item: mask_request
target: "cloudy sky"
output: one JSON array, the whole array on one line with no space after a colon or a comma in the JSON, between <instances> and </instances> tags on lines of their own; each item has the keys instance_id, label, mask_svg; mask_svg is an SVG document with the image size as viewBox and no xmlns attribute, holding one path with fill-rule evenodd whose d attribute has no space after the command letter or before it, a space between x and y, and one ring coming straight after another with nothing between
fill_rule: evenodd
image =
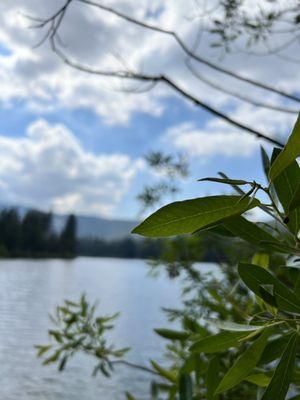
<instances>
[{"instance_id":1,"label":"cloudy sky","mask_svg":"<svg viewBox=\"0 0 300 400\"><path fill-rule=\"evenodd\" d=\"M157 85L153 90L142 93L131 93L136 89L143 89L140 85L86 74L72 69L55 56L46 43L36 49L35 46L43 36L44 31L30 28L32 22L25 16L48 17L63 4L63 0L44 1L40 0L2 0L0 6L0 180L1 202L6 205L22 205L65 213L72 212L116 218L135 218L140 208L135 198L145 183L155 182L157 175L150 172L142 157L151 150L163 150L174 154L178 152L188 155L191 163L189 179L181 183L182 191L176 198L188 198L215 193L219 190L215 185L197 183L197 179L204 176L212 176L221 170L235 178L262 179L259 154L259 142L250 135L230 126L184 100L165 86ZM289 114L258 108L221 93L199 81L187 69L185 56L172 38L135 27L107 13L73 0L62 24L60 34L66 53L73 59L94 67L116 70L128 68L151 74L166 73L187 91L238 120L274 137L285 138L295 122L296 114ZM142 0L138 2L131 0L114 0L102 2L148 22L177 31L190 46L198 35L204 7L212 3L202 0L177 0L167 2L160 0ZM289 62L281 56L260 57L239 52L224 56L219 51L210 47L211 37L203 33L197 52L242 74L271 84L287 91L297 93L300 89L300 70L295 60ZM195 65L197 72L231 90L239 91L255 99L297 110L297 103L287 102L274 95L233 80L206 67ZM299 49L296 44L283 55L293 56Z\"/></svg>"}]
</instances>

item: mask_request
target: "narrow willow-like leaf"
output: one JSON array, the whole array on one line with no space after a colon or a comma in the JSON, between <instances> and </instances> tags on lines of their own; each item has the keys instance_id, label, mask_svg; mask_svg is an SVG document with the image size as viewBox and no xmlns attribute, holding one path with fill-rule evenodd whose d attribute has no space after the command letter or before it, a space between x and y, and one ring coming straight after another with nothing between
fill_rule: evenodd
<instances>
[{"instance_id":1,"label":"narrow willow-like leaf","mask_svg":"<svg viewBox=\"0 0 300 400\"><path fill-rule=\"evenodd\" d=\"M192 380L189 374L181 374L179 378L179 400L192 400L193 395L193 391Z\"/></svg>"},{"instance_id":2,"label":"narrow willow-like leaf","mask_svg":"<svg viewBox=\"0 0 300 400\"><path fill-rule=\"evenodd\" d=\"M128 400L135 400L137 399L128 392L125 392L126 398Z\"/></svg>"},{"instance_id":3,"label":"narrow willow-like leaf","mask_svg":"<svg viewBox=\"0 0 300 400\"><path fill-rule=\"evenodd\" d=\"M255 331L263 328L264 327L259 325L241 324L230 321L223 321L215 319L208 319L208 318L204 320L209 324L220 329L228 331L232 331L245 332Z\"/></svg>"},{"instance_id":4,"label":"narrow willow-like leaf","mask_svg":"<svg viewBox=\"0 0 300 400\"><path fill-rule=\"evenodd\" d=\"M278 359L282 354L287 344L290 337L290 335L284 335L286 336L281 336L268 342L264 350L259 363L262 365L268 364L273 361Z\"/></svg>"},{"instance_id":5,"label":"narrow willow-like leaf","mask_svg":"<svg viewBox=\"0 0 300 400\"><path fill-rule=\"evenodd\" d=\"M238 217L226 219L223 223L226 229L227 229L235 235L248 242L252 244L259 245L264 241L278 243L278 241L270 234L266 231L259 227L258 225L251 222L239 215Z\"/></svg>"},{"instance_id":6,"label":"narrow willow-like leaf","mask_svg":"<svg viewBox=\"0 0 300 400\"><path fill-rule=\"evenodd\" d=\"M157 372L164 378L173 383L177 382L177 374L174 372L166 369L162 367L154 361L152 360L150 360L152 366L155 370Z\"/></svg>"},{"instance_id":7,"label":"narrow willow-like leaf","mask_svg":"<svg viewBox=\"0 0 300 400\"><path fill-rule=\"evenodd\" d=\"M190 347L190 351L194 353L201 353L201 352L209 354L210 353L215 353L220 352L226 350L230 348L239 346L241 340L249 335L249 332L224 331L215 335L209 336L204 338L197 341Z\"/></svg>"},{"instance_id":8,"label":"narrow willow-like leaf","mask_svg":"<svg viewBox=\"0 0 300 400\"><path fill-rule=\"evenodd\" d=\"M286 219L288 228L292 233L296 234L300 228L300 209L290 210L290 204L294 197L299 185L300 179L300 169L298 163L294 161L282 171L274 181L273 184L278 198L285 212L287 219ZM272 159L276 161L280 154L280 150L274 148Z\"/></svg>"},{"instance_id":9,"label":"narrow willow-like leaf","mask_svg":"<svg viewBox=\"0 0 300 400\"><path fill-rule=\"evenodd\" d=\"M265 149L261 146L261 157L262 163L266 178L268 179L270 167L270 160L267 153L266 153Z\"/></svg>"},{"instance_id":10,"label":"narrow willow-like leaf","mask_svg":"<svg viewBox=\"0 0 300 400\"><path fill-rule=\"evenodd\" d=\"M254 292L258 296L262 298L271 305L274 306L273 300L271 299L275 298L279 308L285 311L289 312L300 313L300 299L273 275L265 269L256 265L250 264L240 263L238 267L238 271L241 278L248 288ZM273 287L273 297L270 293L270 300L266 297L262 297L262 289L267 286Z\"/></svg>"},{"instance_id":11,"label":"narrow willow-like leaf","mask_svg":"<svg viewBox=\"0 0 300 400\"><path fill-rule=\"evenodd\" d=\"M150 216L132 231L135 233L150 237L164 237L192 233L200 229L221 221L231 216L240 215L246 211L259 205L261 203L256 199L252 199L246 198L240 201L240 196L213 196L195 199L172 203L160 209Z\"/></svg>"},{"instance_id":12,"label":"narrow willow-like leaf","mask_svg":"<svg viewBox=\"0 0 300 400\"><path fill-rule=\"evenodd\" d=\"M186 340L190 335L188 332L178 331L167 329L155 329L154 331L160 336L167 339L172 340Z\"/></svg>"},{"instance_id":13,"label":"narrow willow-like leaf","mask_svg":"<svg viewBox=\"0 0 300 400\"><path fill-rule=\"evenodd\" d=\"M283 243L270 241L262 241L260 242L261 246L262 246L269 250L271 250L279 253L288 254L300 255L300 250L289 246Z\"/></svg>"},{"instance_id":14,"label":"narrow willow-like leaf","mask_svg":"<svg viewBox=\"0 0 300 400\"><path fill-rule=\"evenodd\" d=\"M276 159L272 165L269 174L270 182L274 181L284 169L300 156L300 117L298 117L297 121L291 134L286 145L281 153Z\"/></svg>"},{"instance_id":15,"label":"narrow willow-like leaf","mask_svg":"<svg viewBox=\"0 0 300 400\"><path fill-rule=\"evenodd\" d=\"M249 184L251 183L244 180L238 179L223 178L211 177L205 177L207 178L202 178L198 180L199 182L206 181L220 183L234 185L239 185L237 186Z\"/></svg>"},{"instance_id":16,"label":"narrow willow-like leaf","mask_svg":"<svg viewBox=\"0 0 300 400\"><path fill-rule=\"evenodd\" d=\"M232 388L238 384L243 380L250 374L257 364L266 345L269 334L266 330L262 335L251 344L248 348L237 360L225 375L218 386L215 393L216 394L222 393Z\"/></svg>"},{"instance_id":17,"label":"narrow willow-like leaf","mask_svg":"<svg viewBox=\"0 0 300 400\"><path fill-rule=\"evenodd\" d=\"M261 400L285 400L289 387L293 372L295 361L297 345L298 335L299 334L295 333L291 337L277 366L270 382Z\"/></svg>"},{"instance_id":18,"label":"narrow willow-like leaf","mask_svg":"<svg viewBox=\"0 0 300 400\"><path fill-rule=\"evenodd\" d=\"M208 400L212 400L215 396L214 397L214 393L220 381L219 373L220 371L220 361L219 356L214 356L209 360L205 379L206 389L207 391L206 396Z\"/></svg>"},{"instance_id":19,"label":"narrow willow-like leaf","mask_svg":"<svg viewBox=\"0 0 300 400\"><path fill-rule=\"evenodd\" d=\"M267 387L270 382L271 378L267 375L262 373L258 374L254 374L250 375L245 378L245 381L255 384L256 386L263 387Z\"/></svg>"},{"instance_id":20,"label":"narrow willow-like leaf","mask_svg":"<svg viewBox=\"0 0 300 400\"><path fill-rule=\"evenodd\" d=\"M289 205L289 213L290 213L296 209L296 208L300 207L300 182L298 186L298 187L294 193L294 194Z\"/></svg>"}]
</instances>

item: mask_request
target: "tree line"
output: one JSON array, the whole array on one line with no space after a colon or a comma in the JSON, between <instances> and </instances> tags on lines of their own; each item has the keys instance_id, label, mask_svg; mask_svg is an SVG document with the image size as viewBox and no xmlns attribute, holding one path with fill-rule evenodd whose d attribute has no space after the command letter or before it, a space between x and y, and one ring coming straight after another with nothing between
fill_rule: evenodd
<instances>
[{"instance_id":1,"label":"tree line","mask_svg":"<svg viewBox=\"0 0 300 400\"><path fill-rule=\"evenodd\" d=\"M65 224L60 232L56 231L53 226L53 216L51 212L47 213L35 210L27 210L23 216L17 209L11 208L0 211L0 256L5 257L52 257L56 256L63 257L71 257L75 256L76 250L76 219L74 215L70 215L66 220Z\"/></svg>"}]
</instances>

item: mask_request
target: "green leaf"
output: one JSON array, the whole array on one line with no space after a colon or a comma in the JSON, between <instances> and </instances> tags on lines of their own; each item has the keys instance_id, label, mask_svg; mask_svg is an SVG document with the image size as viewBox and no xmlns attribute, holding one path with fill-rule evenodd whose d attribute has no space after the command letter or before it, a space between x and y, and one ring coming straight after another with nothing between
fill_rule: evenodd
<instances>
[{"instance_id":1,"label":"green leaf","mask_svg":"<svg viewBox=\"0 0 300 400\"><path fill-rule=\"evenodd\" d=\"M249 184L251 183L244 180L237 179L223 178L209 177L205 177L207 178L202 178L197 181L205 181L221 183L225 184L236 185L244 185Z\"/></svg>"},{"instance_id":2,"label":"green leaf","mask_svg":"<svg viewBox=\"0 0 300 400\"><path fill-rule=\"evenodd\" d=\"M300 207L300 184L299 184L293 195L293 196L289 205L289 214L297 208Z\"/></svg>"},{"instance_id":3,"label":"green leaf","mask_svg":"<svg viewBox=\"0 0 300 400\"><path fill-rule=\"evenodd\" d=\"M263 168L267 179L268 179L270 166L270 161L268 155L263 147L261 145L261 156Z\"/></svg>"},{"instance_id":4,"label":"green leaf","mask_svg":"<svg viewBox=\"0 0 300 400\"><path fill-rule=\"evenodd\" d=\"M248 376L257 364L266 345L269 334L266 330L262 335L251 344L248 348L237 360L225 375L218 386L215 393L216 394L222 393L232 388L238 384Z\"/></svg>"},{"instance_id":5,"label":"green leaf","mask_svg":"<svg viewBox=\"0 0 300 400\"><path fill-rule=\"evenodd\" d=\"M298 117L297 121L291 134L286 145L283 150L271 166L269 174L270 182L273 182L285 168L291 164L295 160L300 156L300 117Z\"/></svg>"},{"instance_id":6,"label":"green leaf","mask_svg":"<svg viewBox=\"0 0 300 400\"><path fill-rule=\"evenodd\" d=\"M269 304L275 306L273 301L275 298L278 307L285 311L290 312L300 313L300 299L282 283L278 279L265 269L256 265L250 264L240 263L238 267L238 271L241 278L247 287ZM262 295L263 291L261 290L270 285L273 289L273 297L270 293L270 298L266 298L266 297Z\"/></svg>"},{"instance_id":7,"label":"green leaf","mask_svg":"<svg viewBox=\"0 0 300 400\"><path fill-rule=\"evenodd\" d=\"M233 218L230 218L224 221L223 224L225 227L227 229L235 235L248 242L255 245L261 245L261 241L265 241L277 243L279 242L270 234L266 231L260 228L258 225L251 222L241 216Z\"/></svg>"},{"instance_id":8,"label":"green leaf","mask_svg":"<svg viewBox=\"0 0 300 400\"><path fill-rule=\"evenodd\" d=\"M179 378L179 400L192 400L193 395L193 391L192 382L191 378L189 374L181 374Z\"/></svg>"},{"instance_id":9,"label":"green leaf","mask_svg":"<svg viewBox=\"0 0 300 400\"><path fill-rule=\"evenodd\" d=\"M136 400L136 398L132 396L129 392L125 392L126 398L128 400Z\"/></svg>"},{"instance_id":10,"label":"green leaf","mask_svg":"<svg viewBox=\"0 0 300 400\"><path fill-rule=\"evenodd\" d=\"M52 348L52 345L43 345L45 346L40 345L36 345L35 347L37 350L37 356L39 357L46 353L48 351Z\"/></svg>"},{"instance_id":11,"label":"green leaf","mask_svg":"<svg viewBox=\"0 0 300 400\"><path fill-rule=\"evenodd\" d=\"M252 258L252 264L260 266L266 269L268 269L269 265L270 258L269 254L263 253L255 253Z\"/></svg>"},{"instance_id":12,"label":"green leaf","mask_svg":"<svg viewBox=\"0 0 300 400\"><path fill-rule=\"evenodd\" d=\"M257 386L262 387L266 387L270 383L270 379L271 379L268 375L261 373L259 374L254 374L250 375L245 378L245 381L255 384Z\"/></svg>"},{"instance_id":13,"label":"green leaf","mask_svg":"<svg viewBox=\"0 0 300 400\"><path fill-rule=\"evenodd\" d=\"M190 347L190 351L194 353L214 353L223 351L228 349L232 347L236 347L240 345L240 340L241 340L249 335L249 332L224 331L214 335L204 338L197 341Z\"/></svg>"},{"instance_id":14,"label":"green leaf","mask_svg":"<svg viewBox=\"0 0 300 400\"><path fill-rule=\"evenodd\" d=\"M263 326L257 325L241 324L230 321L222 321L215 319L210 319L208 318L204 321L211 325L220 329L228 331L232 331L247 332L259 330L263 328Z\"/></svg>"},{"instance_id":15,"label":"green leaf","mask_svg":"<svg viewBox=\"0 0 300 400\"><path fill-rule=\"evenodd\" d=\"M211 400L215 397L214 393L220 381L219 375L220 369L220 360L218 356L215 356L209 360L208 365L205 381L207 392L206 394L207 400Z\"/></svg>"},{"instance_id":16,"label":"green leaf","mask_svg":"<svg viewBox=\"0 0 300 400\"><path fill-rule=\"evenodd\" d=\"M296 332L291 337L277 366L270 382L261 400L285 400L292 377L295 362L297 345L298 335Z\"/></svg>"},{"instance_id":17,"label":"green leaf","mask_svg":"<svg viewBox=\"0 0 300 400\"><path fill-rule=\"evenodd\" d=\"M263 241L259 243L262 244L260 245L266 248L266 249L274 251L279 253L288 254L300 255L300 250L289 246L284 243L269 241Z\"/></svg>"},{"instance_id":18,"label":"green leaf","mask_svg":"<svg viewBox=\"0 0 300 400\"><path fill-rule=\"evenodd\" d=\"M169 329L154 329L155 332L160 336L167 339L172 340L186 340L190 335L188 332L171 330Z\"/></svg>"},{"instance_id":19,"label":"green leaf","mask_svg":"<svg viewBox=\"0 0 300 400\"><path fill-rule=\"evenodd\" d=\"M280 173L274 181L273 185L276 191L277 196L282 206L287 217L287 225L290 231L295 234L297 233L300 227L300 209L290 210L290 204L294 197L299 185L300 179L300 169L298 163L294 161ZM272 160L277 160L281 153L278 149L274 149L272 157Z\"/></svg>"},{"instance_id":20,"label":"green leaf","mask_svg":"<svg viewBox=\"0 0 300 400\"><path fill-rule=\"evenodd\" d=\"M268 364L273 361L278 359L282 354L285 348L290 337L289 335L284 335L286 336L281 336L270 341L269 341L264 350L259 363L262 365Z\"/></svg>"},{"instance_id":21,"label":"green leaf","mask_svg":"<svg viewBox=\"0 0 300 400\"><path fill-rule=\"evenodd\" d=\"M243 198L242 201L240 196L225 196L221 195L188 200L179 202L175 202L163 207L150 216L132 231L135 233L150 237L161 237L192 233L200 229L221 221L228 217L242 214L246 211L257 206L261 203L256 199Z\"/></svg>"},{"instance_id":22,"label":"green leaf","mask_svg":"<svg viewBox=\"0 0 300 400\"><path fill-rule=\"evenodd\" d=\"M155 371L159 373L159 375L171 382L173 383L177 382L177 374L174 372L166 369L162 367L154 361L152 360L149 361L151 362L153 369L154 367Z\"/></svg>"}]
</instances>

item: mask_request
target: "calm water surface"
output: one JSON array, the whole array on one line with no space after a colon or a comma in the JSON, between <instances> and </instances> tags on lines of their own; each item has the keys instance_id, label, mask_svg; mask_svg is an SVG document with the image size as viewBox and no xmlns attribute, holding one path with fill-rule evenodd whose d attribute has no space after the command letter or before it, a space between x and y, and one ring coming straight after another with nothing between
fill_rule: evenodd
<instances>
[{"instance_id":1,"label":"calm water surface","mask_svg":"<svg viewBox=\"0 0 300 400\"><path fill-rule=\"evenodd\" d=\"M147 364L149 358L163 359L163 341L153 333L153 328L165 326L166 318L160 307L173 307L179 304L179 288L176 282L170 281L163 276L154 279L148 276L148 268L144 261L134 260L87 258L79 258L71 261L57 260L0 260L0 399L11 400L100 400L115 400L124 399L124 390L130 390L141 399L148 399L149 377L142 373L119 367L113 378L108 379L100 377L92 378L91 373L94 363L89 359L82 356L71 361L65 372L59 374L54 367L42 367L35 355L34 345L47 343L47 329L51 325L47 315L65 298L77 300L82 292L86 293L90 301L100 300L98 312L106 314L121 310L122 314L116 324L116 328L111 335L112 341L121 347L133 347L127 358L131 361Z\"/></svg>"}]
</instances>

